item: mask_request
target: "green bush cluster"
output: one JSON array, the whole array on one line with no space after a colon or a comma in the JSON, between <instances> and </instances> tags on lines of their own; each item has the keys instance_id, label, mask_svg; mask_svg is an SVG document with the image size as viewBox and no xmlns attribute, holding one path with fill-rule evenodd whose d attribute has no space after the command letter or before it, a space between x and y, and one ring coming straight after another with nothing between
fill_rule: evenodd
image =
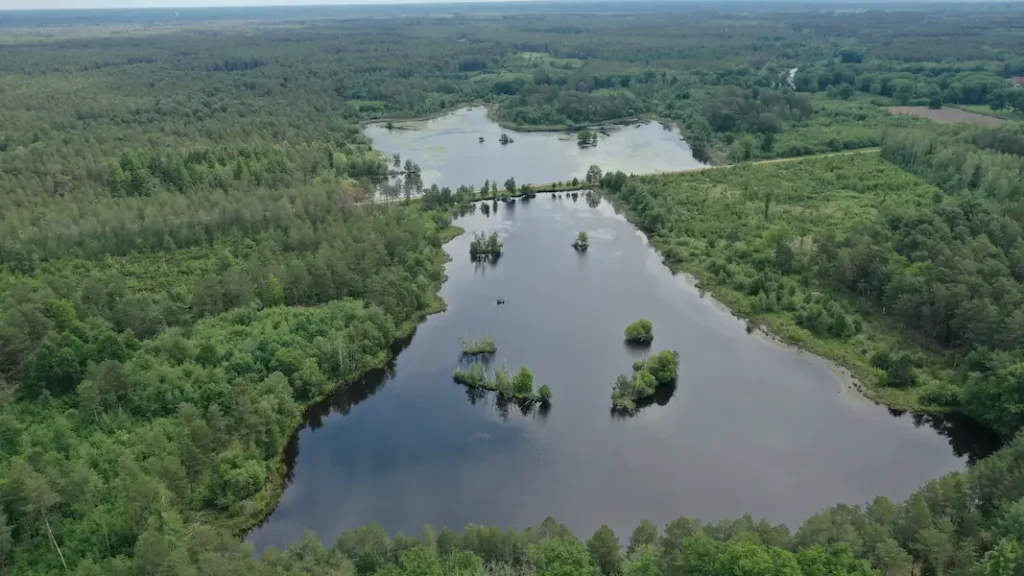
<instances>
[{"instance_id":1,"label":"green bush cluster","mask_svg":"<svg viewBox=\"0 0 1024 576\"><path fill-rule=\"evenodd\" d=\"M503 397L531 401L535 400L545 402L550 401L551 395L550 387L545 384L538 389L534 389L534 375L528 367L522 366L517 374L511 374L505 364L493 371L493 376L489 377L486 369L481 363L473 362L465 369L457 368L453 374L453 380L461 384L475 388L494 391Z\"/></svg>"},{"instance_id":2,"label":"green bush cluster","mask_svg":"<svg viewBox=\"0 0 1024 576\"><path fill-rule=\"evenodd\" d=\"M466 356L491 355L497 352L497 346L493 339L487 338L479 340L467 340L460 338L459 340L462 347L462 354Z\"/></svg>"},{"instance_id":3,"label":"green bush cluster","mask_svg":"<svg viewBox=\"0 0 1024 576\"><path fill-rule=\"evenodd\" d=\"M679 355L677 351L661 351L633 364L633 374L631 378L624 375L618 376L612 391L612 401L613 409L630 410L635 410L639 401L654 395L658 387L673 385L677 377L679 364Z\"/></svg>"},{"instance_id":4,"label":"green bush cluster","mask_svg":"<svg viewBox=\"0 0 1024 576\"><path fill-rule=\"evenodd\" d=\"M653 323L649 320L643 318L629 324L624 331L624 336L626 341L631 343L648 344L653 341Z\"/></svg>"},{"instance_id":5,"label":"green bush cluster","mask_svg":"<svg viewBox=\"0 0 1024 576\"><path fill-rule=\"evenodd\" d=\"M481 232L475 234L473 239L470 244L470 256L474 261L488 259L494 260L501 256L502 252L502 244L496 232L488 236Z\"/></svg>"}]
</instances>

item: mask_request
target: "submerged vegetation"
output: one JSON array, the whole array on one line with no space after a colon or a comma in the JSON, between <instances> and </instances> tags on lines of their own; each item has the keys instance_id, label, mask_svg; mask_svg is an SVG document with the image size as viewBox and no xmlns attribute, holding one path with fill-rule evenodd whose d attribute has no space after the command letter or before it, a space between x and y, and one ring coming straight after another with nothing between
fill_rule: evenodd
<instances>
[{"instance_id":1,"label":"submerged vegetation","mask_svg":"<svg viewBox=\"0 0 1024 576\"><path fill-rule=\"evenodd\" d=\"M677 351L664 350L654 354L643 360L638 361L633 364L633 374L631 378L621 374L614 384L611 398L613 409L629 411L636 409L638 401L654 395L658 387L674 385L677 377L679 364L679 355Z\"/></svg>"},{"instance_id":2,"label":"submerged vegetation","mask_svg":"<svg viewBox=\"0 0 1024 576\"><path fill-rule=\"evenodd\" d=\"M551 389L545 384L535 391L534 386L534 376L531 370L525 366L521 367L518 373L512 375L505 364L493 371L493 377L489 377L486 369L482 363L472 362L466 369L457 368L453 374L453 380L458 383L475 388L494 391L506 398L547 403L551 398Z\"/></svg>"},{"instance_id":3,"label":"submerged vegetation","mask_svg":"<svg viewBox=\"0 0 1024 576\"><path fill-rule=\"evenodd\" d=\"M647 319L640 319L629 324L624 331L624 337L626 342L636 344L650 344L653 340L653 323Z\"/></svg>"},{"instance_id":4,"label":"submerged vegetation","mask_svg":"<svg viewBox=\"0 0 1024 576\"><path fill-rule=\"evenodd\" d=\"M466 356L487 355L491 355L497 353L497 346L493 339L487 338L479 340L470 340L459 338L462 349L462 354ZM504 301L499 300L499 304Z\"/></svg>"},{"instance_id":5,"label":"submerged vegetation","mask_svg":"<svg viewBox=\"0 0 1024 576\"><path fill-rule=\"evenodd\" d=\"M496 260L502 255L502 244L496 232L487 237L483 232L475 234L473 239L470 244L470 253L471 259L475 261L482 260Z\"/></svg>"}]
</instances>

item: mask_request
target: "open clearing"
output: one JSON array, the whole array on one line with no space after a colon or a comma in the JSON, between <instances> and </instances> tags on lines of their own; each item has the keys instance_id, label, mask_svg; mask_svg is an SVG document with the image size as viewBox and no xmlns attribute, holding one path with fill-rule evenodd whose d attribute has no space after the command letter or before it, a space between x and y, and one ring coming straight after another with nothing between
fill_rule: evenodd
<instances>
[{"instance_id":1,"label":"open clearing","mask_svg":"<svg viewBox=\"0 0 1024 576\"><path fill-rule=\"evenodd\" d=\"M1011 109L992 110L989 105L950 105L950 107L973 113L994 117L1009 121L1021 121L1024 117Z\"/></svg>"},{"instance_id":2,"label":"open clearing","mask_svg":"<svg viewBox=\"0 0 1024 576\"><path fill-rule=\"evenodd\" d=\"M904 114L927 118L940 123L971 123L987 125L999 125L1005 123L1005 120L989 116L952 108L933 109L922 106L896 106L887 108L891 113L900 114Z\"/></svg>"}]
</instances>

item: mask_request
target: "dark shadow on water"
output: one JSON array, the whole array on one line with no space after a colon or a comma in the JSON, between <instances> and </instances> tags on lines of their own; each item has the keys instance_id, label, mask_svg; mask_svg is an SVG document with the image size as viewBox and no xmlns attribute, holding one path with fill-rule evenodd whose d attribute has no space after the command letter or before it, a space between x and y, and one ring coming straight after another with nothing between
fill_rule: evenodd
<instances>
[{"instance_id":1,"label":"dark shadow on water","mask_svg":"<svg viewBox=\"0 0 1024 576\"><path fill-rule=\"evenodd\" d=\"M644 343L632 341L624 340L624 345L627 350L633 355L637 353L643 354L644 353L649 352L653 345L653 341Z\"/></svg>"},{"instance_id":2,"label":"dark shadow on water","mask_svg":"<svg viewBox=\"0 0 1024 576\"><path fill-rule=\"evenodd\" d=\"M390 348L391 358L383 367L370 370L348 385L340 386L326 398L310 406L304 411L303 418L304 424L294 431L283 451L281 460L285 468L281 487L282 491L293 481L295 466L299 453L299 436L301 431L307 428L314 430L321 428L325 418L334 413L345 415L349 414L353 408L375 394L390 379L395 375L396 362L399 354L411 344L415 331L409 336L394 343ZM265 524L274 512L272 508L261 521L253 526L250 530L255 530Z\"/></svg>"},{"instance_id":3,"label":"dark shadow on water","mask_svg":"<svg viewBox=\"0 0 1024 576\"><path fill-rule=\"evenodd\" d=\"M490 369L494 362L495 354L485 354L469 355L464 353L460 353L458 359L458 365L467 367L474 363L481 364L486 369Z\"/></svg>"},{"instance_id":4,"label":"dark shadow on water","mask_svg":"<svg viewBox=\"0 0 1024 576\"><path fill-rule=\"evenodd\" d=\"M512 400L499 394L494 394L494 405L500 418L505 422L509 418L511 410L515 407L517 407L516 403Z\"/></svg>"},{"instance_id":5,"label":"dark shadow on water","mask_svg":"<svg viewBox=\"0 0 1024 576\"><path fill-rule=\"evenodd\" d=\"M517 412L523 416L532 416L540 420L546 420L550 412L551 404L539 402L534 400L526 400L506 397L492 391L456 384L465 388L465 393L470 404L475 406L488 401L502 420L506 421Z\"/></svg>"},{"instance_id":6,"label":"dark shadow on water","mask_svg":"<svg viewBox=\"0 0 1024 576\"><path fill-rule=\"evenodd\" d=\"M500 418L505 421L516 412L523 416L531 416L536 412L541 419L545 419L549 412L550 404L543 404L537 401L512 398L509 398L493 392L494 401L494 405ZM541 414L540 411L541 406L546 406L548 409Z\"/></svg>"},{"instance_id":7,"label":"dark shadow on water","mask_svg":"<svg viewBox=\"0 0 1024 576\"><path fill-rule=\"evenodd\" d=\"M486 390L469 386L464 386L466 395L471 405L475 405L488 398L489 392Z\"/></svg>"},{"instance_id":8,"label":"dark shadow on water","mask_svg":"<svg viewBox=\"0 0 1024 576\"><path fill-rule=\"evenodd\" d=\"M956 456L965 457L971 465L1000 449L1004 444L1004 439L987 427L966 415L954 412L942 414L928 414L910 413L915 427L928 426L935 430L941 435L947 438ZM895 409L888 409L889 413L896 417L902 417L906 415L906 411Z\"/></svg>"},{"instance_id":9,"label":"dark shadow on water","mask_svg":"<svg viewBox=\"0 0 1024 576\"><path fill-rule=\"evenodd\" d=\"M613 419L620 420L628 419L637 416L645 409L655 405L660 406L666 406L674 395L678 384L674 381L670 384L659 386L655 389L655 393L651 396L638 400L634 410L621 410L614 407L610 409L610 413Z\"/></svg>"},{"instance_id":10,"label":"dark shadow on water","mask_svg":"<svg viewBox=\"0 0 1024 576\"><path fill-rule=\"evenodd\" d=\"M456 213L456 217L463 217L469 215L473 215L476 213L478 206L476 203L469 203L458 208ZM489 213L489 207L485 204L481 204L480 207L484 211L485 215Z\"/></svg>"},{"instance_id":11,"label":"dark shadow on water","mask_svg":"<svg viewBox=\"0 0 1024 576\"><path fill-rule=\"evenodd\" d=\"M469 256L474 265L474 269L477 271L484 269L497 267L496 266L501 257L501 254L491 255Z\"/></svg>"},{"instance_id":12,"label":"dark shadow on water","mask_svg":"<svg viewBox=\"0 0 1024 576\"><path fill-rule=\"evenodd\" d=\"M490 269L496 268L500 256L494 257L471 259L473 263L475 272L485 272Z\"/></svg>"},{"instance_id":13,"label":"dark shadow on water","mask_svg":"<svg viewBox=\"0 0 1024 576\"><path fill-rule=\"evenodd\" d=\"M354 407L372 396L391 378L395 375L395 367L397 355L411 343L411 337L401 341L400 347L392 347L392 358L384 367L371 370L349 385L340 387L327 398L307 408L304 414L305 427L315 430L322 427L324 419L333 413L348 415Z\"/></svg>"}]
</instances>

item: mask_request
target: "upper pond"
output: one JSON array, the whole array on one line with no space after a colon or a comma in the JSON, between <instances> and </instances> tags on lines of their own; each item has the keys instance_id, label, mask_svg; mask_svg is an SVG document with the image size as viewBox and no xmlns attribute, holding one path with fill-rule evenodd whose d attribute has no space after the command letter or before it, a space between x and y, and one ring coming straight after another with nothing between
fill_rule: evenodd
<instances>
[{"instance_id":1,"label":"upper pond","mask_svg":"<svg viewBox=\"0 0 1024 576\"><path fill-rule=\"evenodd\" d=\"M390 130L381 124L370 124L365 131L376 148L390 154L399 153L403 160L410 159L421 165L421 176L427 186L434 184L456 188L461 185L481 186L485 180L502 183L511 176L519 183L542 184L584 177L589 166L598 165L605 171L621 170L626 173L647 173L690 169L702 166L693 156L690 148L675 130L655 122L607 128L608 134L599 135L597 147L579 148L575 134L544 132L517 132L505 129L488 119L486 108L477 107L463 110L427 121L402 123ZM499 143L501 133L508 133L515 142L505 145Z\"/></svg>"},{"instance_id":2,"label":"upper pond","mask_svg":"<svg viewBox=\"0 0 1024 576\"><path fill-rule=\"evenodd\" d=\"M963 467L970 456L984 455L986 437L953 423L896 415L857 396L826 361L745 331L745 325L682 276L672 276L642 236L605 202L591 208L583 198L543 196L506 206L487 217L480 211L456 220L468 232L449 243L448 280L441 290L449 310L426 320L387 372L375 373L308 412L308 422L288 450L294 468L277 510L248 537L257 550L297 542L306 527L330 543L345 529L378 522L390 531L417 535L423 524L460 529L468 523L519 528L536 524L550 514L585 538L604 522L624 537L644 517L661 524L682 515L717 521L746 514L796 526L814 512L836 503L863 503L880 494L901 500L928 480ZM496 361L532 367L538 384L549 383L555 395L549 411L523 414L515 407L501 409L492 395L478 399L450 379L461 354L457 338L488 335L498 342ZM649 317L656 327L653 350L676 349L681 355L680 378L674 391L628 419L610 414L610 391L617 374L626 373L639 353L624 346L621 333L628 322ZM496 265L474 265L467 251L474 231L499 232L505 252ZM579 230L589 232L590 251L579 255L569 245Z\"/></svg>"}]
</instances>

